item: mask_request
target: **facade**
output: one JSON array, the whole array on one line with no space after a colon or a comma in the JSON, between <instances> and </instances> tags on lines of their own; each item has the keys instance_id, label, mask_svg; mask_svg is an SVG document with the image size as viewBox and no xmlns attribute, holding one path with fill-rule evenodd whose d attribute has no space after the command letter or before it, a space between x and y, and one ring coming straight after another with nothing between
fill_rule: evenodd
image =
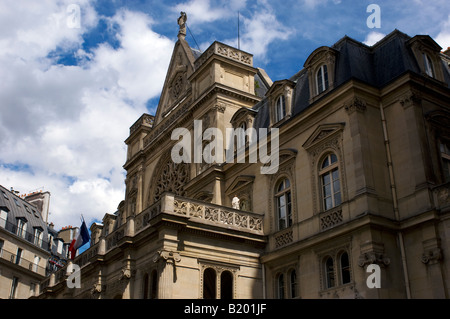
<instances>
[{"instance_id":1,"label":"facade","mask_svg":"<svg viewBox=\"0 0 450 319\"><path fill-rule=\"evenodd\" d=\"M58 270L66 264L65 255L56 232L52 224L48 225L37 206L17 195L15 191L10 191L0 185L0 299L23 299L35 296L39 293L39 285L50 273ZM34 202L39 200L39 193L33 193ZM49 192L44 192L42 198L49 198Z\"/></svg>"},{"instance_id":2,"label":"facade","mask_svg":"<svg viewBox=\"0 0 450 319\"><path fill-rule=\"evenodd\" d=\"M312 52L299 72L288 79L273 82L263 70L253 67L253 55L215 41L204 53L191 49L185 39L182 15L178 34L156 115L143 114L130 128L127 159L124 167L127 172L125 197L114 214L106 214L101 223L91 224L91 247L73 261L80 266L81 288L68 288L64 279L69 273L64 269L42 282L40 298L422 298L448 298L450 293L449 271L450 239L450 89L449 59L430 36L410 36L395 30L371 48L346 36L331 47L321 47ZM271 162L250 162L253 152L260 152L250 135L237 134L234 138L245 145L245 161L237 164L238 149L232 161L211 163L200 156L192 163L174 163L172 153L175 148L178 155L195 157L196 149L176 148L182 138L172 135L175 128L187 128L186 141L201 146L201 152L219 156L221 144L213 144L206 128L217 128L223 132L228 128L256 129L258 142L262 140L264 129L270 137L279 132L278 167L270 168ZM380 288L368 287L368 265L380 266ZM196 120L203 124L199 135L197 130ZM263 167L269 168L267 174L260 174ZM224 139L223 150L229 146Z\"/></svg>"}]
</instances>

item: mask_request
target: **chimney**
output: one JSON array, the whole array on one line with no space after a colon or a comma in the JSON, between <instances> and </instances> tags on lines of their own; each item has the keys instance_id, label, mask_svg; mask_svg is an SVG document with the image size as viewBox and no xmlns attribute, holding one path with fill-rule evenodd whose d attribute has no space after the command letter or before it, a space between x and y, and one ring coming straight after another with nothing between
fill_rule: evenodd
<instances>
[{"instance_id":1,"label":"chimney","mask_svg":"<svg viewBox=\"0 0 450 319\"><path fill-rule=\"evenodd\" d=\"M30 194L27 194L24 199L31 204L35 206L39 210L44 221L47 222L48 220L49 211L50 197L50 192L46 191L47 192L38 191L40 192L34 192Z\"/></svg>"}]
</instances>

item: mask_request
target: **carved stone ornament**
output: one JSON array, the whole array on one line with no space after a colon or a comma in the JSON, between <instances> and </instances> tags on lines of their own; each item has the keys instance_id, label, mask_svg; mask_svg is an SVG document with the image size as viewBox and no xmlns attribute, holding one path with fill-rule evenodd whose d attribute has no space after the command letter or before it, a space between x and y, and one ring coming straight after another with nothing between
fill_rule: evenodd
<instances>
[{"instance_id":1,"label":"carved stone ornament","mask_svg":"<svg viewBox=\"0 0 450 319\"><path fill-rule=\"evenodd\" d=\"M442 253L440 248L436 247L434 248L429 250L423 253L421 259L422 263L432 265L430 264L435 264L439 262L442 258Z\"/></svg>"},{"instance_id":2,"label":"carved stone ornament","mask_svg":"<svg viewBox=\"0 0 450 319\"><path fill-rule=\"evenodd\" d=\"M132 272L130 268L124 268L121 270L121 274L119 280L129 280L132 276Z\"/></svg>"},{"instance_id":3,"label":"carved stone ornament","mask_svg":"<svg viewBox=\"0 0 450 319\"><path fill-rule=\"evenodd\" d=\"M155 263L159 261L160 260L176 262L180 262L181 260L181 258L179 252L176 252L164 250L160 250L154 255L153 260Z\"/></svg>"},{"instance_id":4,"label":"carved stone ornament","mask_svg":"<svg viewBox=\"0 0 450 319\"><path fill-rule=\"evenodd\" d=\"M384 254L373 252L368 252L360 255L358 261L358 265L361 267L365 267L370 264L376 264L382 266L388 266L390 263L390 259L385 256Z\"/></svg>"},{"instance_id":5,"label":"carved stone ornament","mask_svg":"<svg viewBox=\"0 0 450 319\"><path fill-rule=\"evenodd\" d=\"M344 105L345 110L350 114L354 112L355 111L361 112L365 111L367 107L366 102L361 99L357 97L354 98L354 99Z\"/></svg>"},{"instance_id":6,"label":"carved stone ornament","mask_svg":"<svg viewBox=\"0 0 450 319\"><path fill-rule=\"evenodd\" d=\"M101 283L97 282L98 283L93 284L93 286L91 290L91 295L95 296L101 293L102 291L102 287Z\"/></svg>"},{"instance_id":7,"label":"carved stone ornament","mask_svg":"<svg viewBox=\"0 0 450 319\"><path fill-rule=\"evenodd\" d=\"M185 191L184 186L188 183L189 179L189 168L188 164L184 163L176 164L170 159L161 170L157 179L153 198L155 202L159 200L164 192L170 192L176 195L183 196L185 195Z\"/></svg>"}]
</instances>

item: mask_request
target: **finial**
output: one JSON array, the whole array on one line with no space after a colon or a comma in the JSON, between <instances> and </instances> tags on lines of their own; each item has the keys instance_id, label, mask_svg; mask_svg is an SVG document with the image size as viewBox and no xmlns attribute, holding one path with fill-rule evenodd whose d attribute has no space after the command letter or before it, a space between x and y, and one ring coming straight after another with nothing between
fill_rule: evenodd
<instances>
[{"instance_id":1,"label":"finial","mask_svg":"<svg viewBox=\"0 0 450 319\"><path fill-rule=\"evenodd\" d=\"M186 33L186 26L187 16L185 12L180 12L180 16L177 21L180 29L179 28L178 38L181 39L185 39Z\"/></svg>"}]
</instances>

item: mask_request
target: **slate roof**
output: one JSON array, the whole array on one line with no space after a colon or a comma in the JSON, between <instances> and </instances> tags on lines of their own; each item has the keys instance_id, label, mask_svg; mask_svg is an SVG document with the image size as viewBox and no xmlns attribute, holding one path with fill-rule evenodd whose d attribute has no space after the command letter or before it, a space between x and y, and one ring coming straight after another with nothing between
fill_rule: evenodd
<instances>
[{"instance_id":1,"label":"slate roof","mask_svg":"<svg viewBox=\"0 0 450 319\"><path fill-rule=\"evenodd\" d=\"M352 79L356 79L378 88L381 88L407 72L421 73L420 69L411 49L407 44L411 37L397 30L395 30L373 46L368 46L347 36L344 37L334 44L331 48L337 52L334 77L335 81L334 86L336 88ZM307 70L304 68L288 79L296 83L294 90L292 115L296 116L310 106L310 94L308 74ZM267 128L270 123L269 113L267 97L253 107L258 113L254 122L254 128ZM450 86L450 71L449 66L442 61L445 82Z\"/></svg>"},{"instance_id":2,"label":"slate roof","mask_svg":"<svg viewBox=\"0 0 450 319\"><path fill-rule=\"evenodd\" d=\"M34 234L35 228L40 228L43 234L42 238L43 240L43 245L41 248L48 250L48 228L46 223L42 218L41 214L36 207L11 192L4 187L0 185L0 209L5 210L7 213L6 229L12 233L16 233L18 221L18 219L26 219L27 223L26 233L25 239L34 245Z\"/></svg>"}]
</instances>

